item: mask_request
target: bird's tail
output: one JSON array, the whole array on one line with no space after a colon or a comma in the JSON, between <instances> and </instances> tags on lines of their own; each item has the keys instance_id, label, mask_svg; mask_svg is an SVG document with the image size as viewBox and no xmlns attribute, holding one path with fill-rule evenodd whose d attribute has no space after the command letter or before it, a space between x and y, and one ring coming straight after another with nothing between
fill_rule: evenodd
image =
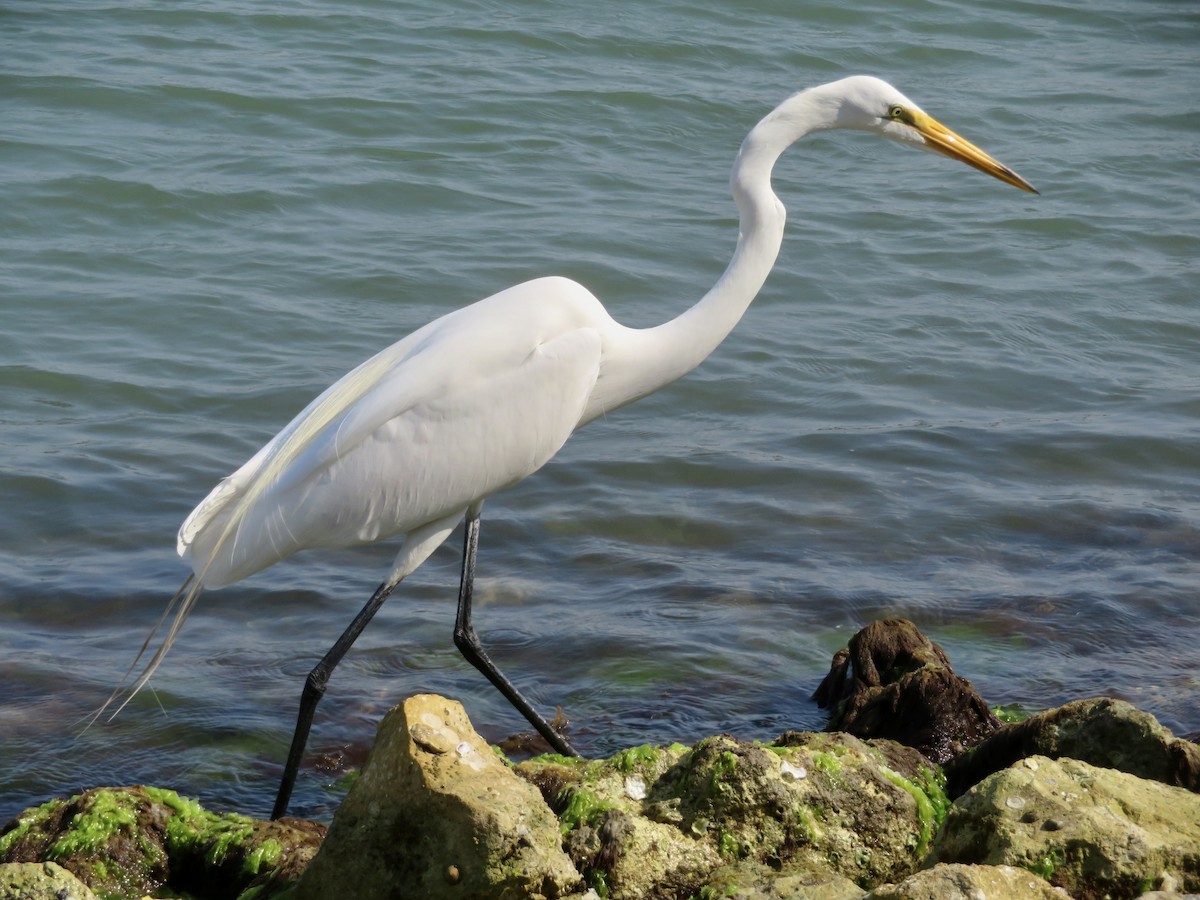
<instances>
[{"instance_id":1,"label":"bird's tail","mask_svg":"<svg viewBox=\"0 0 1200 900\"><path fill-rule=\"evenodd\" d=\"M214 571L209 582L218 587L238 580L251 572L243 572L233 577L222 567L221 554L228 543L235 549L240 531L248 512L290 464L353 402L375 386L381 376L395 361L395 352L390 349L373 357L324 392L247 465L252 469L241 482L242 471L223 482L186 520L180 532L179 548L182 555L206 528L218 528L212 547L207 548L203 566L195 569L171 600L111 696L87 719L86 728L110 711L108 718L113 719L144 688L167 654L203 591L208 573ZM134 674L154 639L169 619L170 623L161 642L139 673Z\"/></svg>"},{"instance_id":2,"label":"bird's tail","mask_svg":"<svg viewBox=\"0 0 1200 900\"><path fill-rule=\"evenodd\" d=\"M188 577L167 605L158 621L147 635L136 656L109 697L86 721L84 730L112 709L108 717L111 722L146 685L163 660L177 638L180 631L203 591L203 582L193 574ZM153 640L169 619L170 623L161 642L139 673L135 674L139 663L146 654Z\"/></svg>"},{"instance_id":3,"label":"bird's tail","mask_svg":"<svg viewBox=\"0 0 1200 900\"><path fill-rule=\"evenodd\" d=\"M274 480L286 464L300 452L311 435L333 417L322 408L335 405L328 399L316 405L316 425L303 422L298 434L289 433L268 456L246 485L234 485L227 480L230 489L219 488L188 519L181 530L180 544L181 554L206 526L219 529L212 547L207 550L203 566L193 571L168 603L161 616L149 633L118 685L104 703L86 719L85 729L107 714L111 722L147 684L175 642L183 626L203 592L209 570L217 565L217 587L225 583L218 561L224 547L231 542L235 545L246 513ZM168 621L169 625L159 645L139 673L136 668L148 651L153 641Z\"/></svg>"}]
</instances>

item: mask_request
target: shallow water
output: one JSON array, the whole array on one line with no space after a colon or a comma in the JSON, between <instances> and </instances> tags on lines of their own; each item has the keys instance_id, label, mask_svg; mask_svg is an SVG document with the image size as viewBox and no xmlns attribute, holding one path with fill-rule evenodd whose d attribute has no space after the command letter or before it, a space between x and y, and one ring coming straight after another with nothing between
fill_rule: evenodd
<instances>
[{"instance_id":1,"label":"shallow water","mask_svg":"<svg viewBox=\"0 0 1200 900\"><path fill-rule=\"evenodd\" d=\"M702 367L677 385L588 427L545 469L485 507L477 623L495 658L541 708L565 707L577 746L594 755L646 741L692 740L720 729L755 739L824 722L809 697L839 645L873 616L909 616L925 629L991 702L1047 706L1096 693L1131 699L1181 734L1200 732L1200 463L1196 457L1200 336L1194 286L1200 245L1195 53L1200 16L1183 3L813 4L450 2L431 12L418 4L210 2L181 8L138 3L9 3L0 14L0 310L0 817L83 786L144 781L175 787L215 808L268 813L304 676L386 572L395 546L305 554L236 586L207 594L153 685L114 721L80 732L79 722L108 696L186 571L174 554L174 532L191 507L339 374L432 317L526 278L557 272L584 282L622 322L647 326L682 311L722 272L737 231L727 172L745 130L792 90L854 72L878 74L1030 179L1043 193L1032 197L952 163L856 134L811 138L782 159L774 181L790 217L777 269L738 329ZM309 747L336 763L361 760L381 712L409 692L457 696L492 740L523 724L450 643L459 540L456 534L392 599L333 678ZM292 811L326 818L338 802L337 774L305 767Z\"/></svg>"}]
</instances>

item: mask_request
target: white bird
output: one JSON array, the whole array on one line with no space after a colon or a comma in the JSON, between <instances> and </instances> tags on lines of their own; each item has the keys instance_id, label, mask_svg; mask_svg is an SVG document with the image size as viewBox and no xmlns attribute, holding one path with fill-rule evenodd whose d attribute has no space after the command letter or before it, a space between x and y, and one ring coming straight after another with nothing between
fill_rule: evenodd
<instances>
[{"instance_id":1,"label":"white bird","mask_svg":"<svg viewBox=\"0 0 1200 900\"><path fill-rule=\"evenodd\" d=\"M322 393L241 468L218 484L187 518L178 533L178 552L194 569L163 617L177 605L173 623L128 695L143 687L168 651L203 589L230 585L306 548L349 546L404 535L392 569L370 600L306 680L290 754L272 817L285 813L313 715L331 671L392 590L433 552L465 517L464 557L454 641L464 655L492 681L559 753L575 754L572 748L530 705L487 658L471 625L471 595L481 507L485 499L536 472L586 423L674 382L702 362L735 326L768 277L782 243L786 210L771 189L771 169L786 147L806 135L837 128L865 131L954 158L1026 191L1037 192L1020 176L933 119L895 88L875 77L855 76L795 93L762 119L745 138L732 169L731 188L740 216L740 232L733 258L716 284L692 308L656 327L635 329L617 323L588 289L564 277L547 277L521 284L448 314L420 328L357 367Z\"/></svg>"}]
</instances>

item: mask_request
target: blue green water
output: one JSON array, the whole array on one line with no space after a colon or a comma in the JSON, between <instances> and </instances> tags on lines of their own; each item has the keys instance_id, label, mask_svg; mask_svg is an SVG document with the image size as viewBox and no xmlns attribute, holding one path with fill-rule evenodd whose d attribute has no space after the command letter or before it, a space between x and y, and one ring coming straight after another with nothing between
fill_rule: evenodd
<instances>
[{"instance_id":1,"label":"blue green water","mask_svg":"<svg viewBox=\"0 0 1200 900\"><path fill-rule=\"evenodd\" d=\"M863 135L824 135L792 148L775 173L790 219L778 266L739 328L701 368L677 385L588 427L546 469L485 507L476 623L498 662L543 710L564 706L577 746L590 753L723 731L758 739L824 722L808 697L836 651L862 623L883 615L914 618L991 702L1047 706L1096 693L1131 699L1183 735L1200 731L1200 314L1195 289L1200 244L1199 15L1191 4L1164 2L700 2L321 2L15 2L0 12L0 817L83 786L147 781L175 788L216 808L269 811L303 678L387 571L395 546L307 554L205 597L152 686L115 720L80 733L79 721L107 697L187 571L174 554L174 533L192 506L340 373L435 316L529 277L562 273L585 283L628 325L653 325L687 308L724 269L737 231L727 172L746 129L793 90L851 73L877 74L1035 183L1043 195L1029 196L961 166ZM335 769L362 759L381 713L409 692L457 696L489 739L524 724L451 646L457 534L385 606L332 681L309 746ZM337 775L306 764L292 810L325 818L338 801Z\"/></svg>"}]
</instances>

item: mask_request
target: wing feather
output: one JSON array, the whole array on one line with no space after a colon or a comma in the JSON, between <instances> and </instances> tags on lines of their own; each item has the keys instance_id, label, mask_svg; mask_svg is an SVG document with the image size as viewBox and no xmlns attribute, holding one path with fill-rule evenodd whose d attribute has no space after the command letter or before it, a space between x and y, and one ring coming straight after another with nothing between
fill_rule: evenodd
<instances>
[{"instance_id":1,"label":"wing feather","mask_svg":"<svg viewBox=\"0 0 1200 900\"><path fill-rule=\"evenodd\" d=\"M306 547L351 545L385 538L449 514L518 481L545 464L578 426L599 371L602 343L590 302L578 303L578 285L567 302L547 303L546 284L533 281L436 320L366 362L324 392L237 472L221 482L184 522L179 534L179 550L208 587L232 583Z\"/></svg>"}]
</instances>

